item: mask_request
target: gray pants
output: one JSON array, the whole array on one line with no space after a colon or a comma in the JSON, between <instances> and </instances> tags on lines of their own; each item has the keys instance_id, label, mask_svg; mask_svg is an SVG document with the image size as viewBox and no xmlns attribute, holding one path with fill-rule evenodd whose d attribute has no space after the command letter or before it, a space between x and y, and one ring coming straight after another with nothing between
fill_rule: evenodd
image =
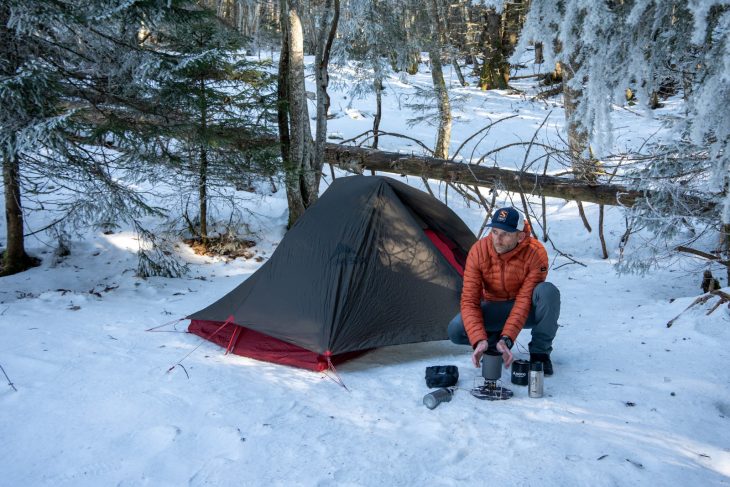
<instances>
[{"instance_id":1,"label":"gray pants","mask_svg":"<svg viewBox=\"0 0 730 487\"><path fill-rule=\"evenodd\" d=\"M531 329L532 340L529 344L529 353L549 354L553 351L552 344L558 329L558 320L560 312L560 293L556 286L548 282L542 282L536 286L533 292L531 309L524 328ZM481 306L483 316L484 326L488 336L488 349L496 352L496 346L505 323L514 304L514 301L482 301ZM451 321L448 326L448 335L451 341L457 344L471 344L465 331L461 313L458 313Z\"/></svg>"}]
</instances>

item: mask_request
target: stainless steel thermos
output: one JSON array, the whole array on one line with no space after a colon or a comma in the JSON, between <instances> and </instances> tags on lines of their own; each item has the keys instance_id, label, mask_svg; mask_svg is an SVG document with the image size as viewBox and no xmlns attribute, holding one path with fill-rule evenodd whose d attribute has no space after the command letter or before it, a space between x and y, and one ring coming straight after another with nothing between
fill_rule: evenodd
<instances>
[{"instance_id":1,"label":"stainless steel thermos","mask_svg":"<svg viewBox=\"0 0 730 487\"><path fill-rule=\"evenodd\" d=\"M544 390L544 379L543 362L532 362L530 365L529 377L528 392L530 398L539 398L543 396Z\"/></svg>"}]
</instances>

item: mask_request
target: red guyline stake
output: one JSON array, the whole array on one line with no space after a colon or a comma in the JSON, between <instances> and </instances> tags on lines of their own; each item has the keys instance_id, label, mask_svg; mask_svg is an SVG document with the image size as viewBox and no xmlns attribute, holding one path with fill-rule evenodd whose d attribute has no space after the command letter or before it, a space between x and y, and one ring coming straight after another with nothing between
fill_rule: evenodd
<instances>
[{"instance_id":1,"label":"red guyline stake","mask_svg":"<svg viewBox=\"0 0 730 487\"><path fill-rule=\"evenodd\" d=\"M233 352L232 351L235 345L236 340L240 332L240 327L236 327L226 348L225 356L226 355Z\"/></svg>"},{"instance_id":2,"label":"red guyline stake","mask_svg":"<svg viewBox=\"0 0 730 487\"><path fill-rule=\"evenodd\" d=\"M336 379L331 377L325 373L325 375L335 382L337 384L344 388L346 391L351 392L347 387L341 377L338 373L334 365L331 360L332 353L328 349L324 355L327 361L328 365L328 370L330 370L336 375Z\"/></svg>"}]
</instances>

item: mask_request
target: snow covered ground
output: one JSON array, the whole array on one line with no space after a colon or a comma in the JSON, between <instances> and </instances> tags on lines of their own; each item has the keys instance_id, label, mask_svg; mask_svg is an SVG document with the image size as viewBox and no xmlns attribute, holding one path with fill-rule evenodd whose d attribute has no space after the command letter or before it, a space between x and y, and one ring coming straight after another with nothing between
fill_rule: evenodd
<instances>
[{"instance_id":1,"label":"snow covered ground","mask_svg":"<svg viewBox=\"0 0 730 487\"><path fill-rule=\"evenodd\" d=\"M43 257L43 266L0 280L0 362L17 391L0 375L0 486L59 486L300 485L304 486L447 485L730 485L730 351L730 317L725 305L706 317L713 301L685 312L670 329L665 325L698 296L701 263L687 256L672 267L642 276L616 275L613 267L624 222L620 209L608 208L606 231L611 260L601 260L598 236L585 232L574 203L548 199L549 228L556 248L583 264L574 264L548 245L552 266L548 278L562 290L561 326L553 355L556 373L545 381L545 397L531 400L525 387L511 386L516 395L506 402L481 402L467 393L480 373L470 365L470 350L445 341L381 348L337 368L349 392L325 375L223 354L221 349L184 332L187 321L149 332L145 331L200 309L234 288L261 265L253 259L230 261L200 257L181 247L180 257L190 263L191 274L182 279L135 278L137 244L132 233L97 234L72 242L71 255L55 264L46 238L28 240L29 251ZM556 102L533 102L524 96L455 88L469 97L454 126L452 149L485 124L485 117L519 116L496 126L478 149L482 152L513 141L528 140L550 112L541 140L556 136L563 126L563 112ZM287 197L281 192L252 199L250 208L262 215L257 255L268 258L285 231ZM331 131L349 138L372 126L373 99L353 100L343 92L333 93ZM394 78L389 83L382 129L410 135L432 146L436 128L423 124L407 129L404 122L410 115L402 103L412 89ZM430 411L422 405L425 366L456 364L462 377L453 400ZM616 112L617 146L637 144L660 128L659 120L624 110ZM476 233L485 216L451 194L448 203ZM386 138L380 144L386 150L417 150L406 141ZM500 164L521 166L524 150L503 154ZM518 358L526 358L527 332L517 339ZM590 221L597 222L597 206L585 205ZM429 83L425 72L409 79L411 83ZM432 190L443 197L444 187L432 181ZM510 194L503 193L499 202L510 205ZM421 180L408 178L409 183L423 188ZM30 222L40 227L40 215Z\"/></svg>"}]
</instances>

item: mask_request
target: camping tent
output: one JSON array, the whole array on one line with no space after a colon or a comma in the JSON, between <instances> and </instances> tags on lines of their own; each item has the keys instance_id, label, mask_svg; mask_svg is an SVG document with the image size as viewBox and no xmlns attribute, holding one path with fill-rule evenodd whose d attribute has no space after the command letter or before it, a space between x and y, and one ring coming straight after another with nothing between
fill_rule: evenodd
<instances>
[{"instance_id":1,"label":"camping tent","mask_svg":"<svg viewBox=\"0 0 730 487\"><path fill-rule=\"evenodd\" d=\"M354 176L336 179L287 233L269 260L243 283L216 302L190 316L189 331L212 341L239 355L316 370L320 370L366 350L382 346L445 339L447 323L458 311L465 258L476 237L452 210L433 197L391 178L376 176Z\"/></svg>"}]
</instances>

